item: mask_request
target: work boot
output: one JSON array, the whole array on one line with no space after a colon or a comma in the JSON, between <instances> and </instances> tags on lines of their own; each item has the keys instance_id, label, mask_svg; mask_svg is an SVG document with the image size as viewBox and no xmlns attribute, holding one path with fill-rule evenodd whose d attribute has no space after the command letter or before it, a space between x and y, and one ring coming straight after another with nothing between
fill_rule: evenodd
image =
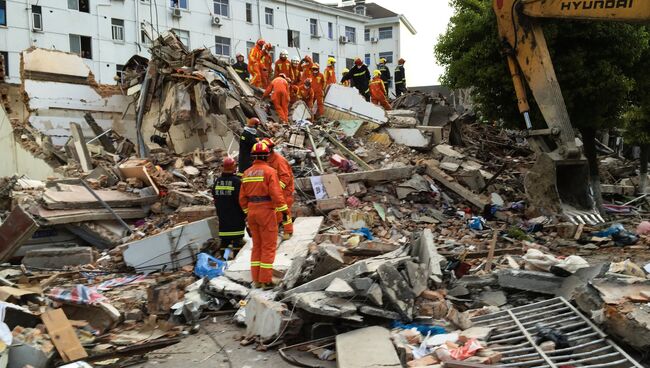
<instances>
[{"instance_id":1,"label":"work boot","mask_svg":"<svg viewBox=\"0 0 650 368\"><path fill-rule=\"evenodd\" d=\"M263 290L270 290L274 288L276 286L271 282L269 283L260 283L260 284L259 288Z\"/></svg>"},{"instance_id":2,"label":"work boot","mask_svg":"<svg viewBox=\"0 0 650 368\"><path fill-rule=\"evenodd\" d=\"M263 284L264 285L266 284L259 282L255 281L252 283L252 287L256 289L263 288Z\"/></svg>"}]
</instances>

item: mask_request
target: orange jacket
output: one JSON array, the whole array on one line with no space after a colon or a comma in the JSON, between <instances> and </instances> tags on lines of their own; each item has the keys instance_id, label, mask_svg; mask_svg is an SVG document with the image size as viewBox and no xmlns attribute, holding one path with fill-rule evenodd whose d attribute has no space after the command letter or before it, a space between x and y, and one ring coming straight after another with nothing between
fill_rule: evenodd
<instances>
[{"instance_id":1,"label":"orange jacket","mask_svg":"<svg viewBox=\"0 0 650 368\"><path fill-rule=\"evenodd\" d=\"M272 168L276 170L278 175L280 186L282 188L285 201L288 197L292 197L294 192L294 176L291 165L288 162L283 156L273 151L269 156L267 162Z\"/></svg>"},{"instance_id":2,"label":"orange jacket","mask_svg":"<svg viewBox=\"0 0 650 368\"><path fill-rule=\"evenodd\" d=\"M322 97L324 94L324 90L326 86L325 82L325 78L323 74L318 72L317 76L311 76L312 82L312 88L314 95L315 98Z\"/></svg>"},{"instance_id":3,"label":"orange jacket","mask_svg":"<svg viewBox=\"0 0 650 368\"><path fill-rule=\"evenodd\" d=\"M263 55L263 50L257 46L254 46L250 51L248 57L248 61L249 65L254 66L255 66L260 62Z\"/></svg>"},{"instance_id":4,"label":"orange jacket","mask_svg":"<svg viewBox=\"0 0 650 368\"><path fill-rule=\"evenodd\" d=\"M271 82L266 89L263 95L263 98L270 96L272 92L283 92L287 94L288 97L289 93L289 85L287 81L283 78L281 77L275 77Z\"/></svg>"},{"instance_id":5,"label":"orange jacket","mask_svg":"<svg viewBox=\"0 0 650 368\"><path fill-rule=\"evenodd\" d=\"M302 73L301 78L301 82L304 82L305 79L310 78L312 77L311 72L311 68L314 64L310 56L305 56L301 62Z\"/></svg>"},{"instance_id":6,"label":"orange jacket","mask_svg":"<svg viewBox=\"0 0 650 368\"><path fill-rule=\"evenodd\" d=\"M384 83L380 76L375 76L371 81L369 85L370 95L376 99L380 99L385 97L385 88Z\"/></svg>"},{"instance_id":7,"label":"orange jacket","mask_svg":"<svg viewBox=\"0 0 650 368\"><path fill-rule=\"evenodd\" d=\"M295 84L297 85L301 83L301 75L302 71L300 66L294 67L292 64L292 72L294 77L292 80L293 84Z\"/></svg>"},{"instance_id":8,"label":"orange jacket","mask_svg":"<svg viewBox=\"0 0 650 368\"><path fill-rule=\"evenodd\" d=\"M250 209L272 209L278 212L286 211L288 207L285 200L280 186L277 172L267 162L260 160L255 160L252 166L245 171L243 175L239 198L239 203L244 213L248 213Z\"/></svg>"},{"instance_id":9,"label":"orange jacket","mask_svg":"<svg viewBox=\"0 0 650 368\"><path fill-rule=\"evenodd\" d=\"M334 66L330 65L328 65L325 70L324 73L325 80L327 85L333 84L337 83Z\"/></svg>"},{"instance_id":10,"label":"orange jacket","mask_svg":"<svg viewBox=\"0 0 650 368\"><path fill-rule=\"evenodd\" d=\"M280 73L284 73L289 79L293 81L295 77L293 73L293 69L291 65L291 63L288 59L282 60L283 59L278 59L275 63L274 76L278 77Z\"/></svg>"},{"instance_id":11,"label":"orange jacket","mask_svg":"<svg viewBox=\"0 0 650 368\"><path fill-rule=\"evenodd\" d=\"M303 83L298 89L297 95L297 99L305 102L310 109L313 105L314 99L314 93L312 88L306 89Z\"/></svg>"},{"instance_id":12,"label":"orange jacket","mask_svg":"<svg viewBox=\"0 0 650 368\"><path fill-rule=\"evenodd\" d=\"M273 62L270 54L264 50L262 50L262 54L261 61L266 68L267 72L269 73L273 70L272 65L273 67Z\"/></svg>"}]
</instances>

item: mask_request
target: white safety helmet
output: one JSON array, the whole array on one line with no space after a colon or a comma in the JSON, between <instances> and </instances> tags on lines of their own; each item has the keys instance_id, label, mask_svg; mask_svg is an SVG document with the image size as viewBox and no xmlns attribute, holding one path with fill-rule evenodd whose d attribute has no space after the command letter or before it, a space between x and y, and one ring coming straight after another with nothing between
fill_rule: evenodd
<instances>
[{"instance_id":1,"label":"white safety helmet","mask_svg":"<svg viewBox=\"0 0 650 368\"><path fill-rule=\"evenodd\" d=\"M299 64L301 60L300 59L299 57L294 56L291 60L292 64L293 63Z\"/></svg>"},{"instance_id":2,"label":"white safety helmet","mask_svg":"<svg viewBox=\"0 0 650 368\"><path fill-rule=\"evenodd\" d=\"M288 57L288 51L285 49L284 49L280 52L280 56Z\"/></svg>"}]
</instances>

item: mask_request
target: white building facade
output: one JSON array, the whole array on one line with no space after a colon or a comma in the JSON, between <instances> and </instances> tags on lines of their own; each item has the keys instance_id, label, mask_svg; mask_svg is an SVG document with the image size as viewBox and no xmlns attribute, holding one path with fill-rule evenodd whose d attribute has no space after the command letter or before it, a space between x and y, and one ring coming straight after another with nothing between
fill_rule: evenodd
<instances>
[{"instance_id":1,"label":"white building facade","mask_svg":"<svg viewBox=\"0 0 650 368\"><path fill-rule=\"evenodd\" d=\"M148 46L159 34L173 28L189 49L208 47L216 54L231 59L238 53L245 54L259 37L274 45L276 55L283 49L287 49L291 57L309 55L324 67L329 56L337 58L337 76L356 57L365 58L371 69L380 57L390 54L395 64L399 56L400 41L405 26L415 33L404 17L391 12L389 17L379 18L367 15L356 8L352 11L346 7L326 5L310 0L21 0L0 0L0 52L5 58L6 81L19 84L20 52L30 46L79 53L91 69L98 83L112 84L116 75L131 56L136 53L149 58ZM361 0L355 6L366 6Z\"/></svg>"}]
</instances>

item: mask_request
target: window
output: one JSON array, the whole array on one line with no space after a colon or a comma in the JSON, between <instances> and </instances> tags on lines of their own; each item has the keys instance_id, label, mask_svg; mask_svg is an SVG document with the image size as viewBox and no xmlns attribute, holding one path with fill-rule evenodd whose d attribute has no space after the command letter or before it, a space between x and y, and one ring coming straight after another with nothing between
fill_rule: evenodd
<instances>
[{"instance_id":1,"label":"window","mask_svg":"<svg viewBox=\"0 0 650 368\"><path fill-rule=\"evenodd\" d=\"M393 29L392 27L380 27L379 30L379 39L392 39Z\"/></svg>"},{"instance_id":2,"label":"window","mask_svg":"<svg viewBox=\"0 0 650 368\"><path fill-rule=\"evenodd\" d=\"M314 63L320 63L320 57L319 53L312 53L312 59Z\"/></svg>"},{"instance_id":3,"label":"window","mask_svg":"<svg viewBox=\"0 0 650 368\"><path fill-rule=\"evenodd\" d=\"M246 3L245 6L245 12L246 22L251 23L253 22L252 5L251 3Z\"/></svg>"},{"instance_id":4,"label":"window","mask_svg":"<svg viewBox=\"0 0 650 368\"><path fill-rule=\"evenodd\" d=\"M249 55L252 48L255 47L255 43L253 42L248 41L247 43L246 41L246 55Z\"/></svg>"},{"instance_id":5,"label":"window","mask_svg":"<svg viewBox=\"0 0 650 368\"><path fill-rule=\"evenodd\" d=\"M347 69L351 69L354 65L354 61L355 59L350 58L346 58L345 61L346 67Z\"/></svg>"},{"instance_id":6,"label":"window","mask_svg":"<svg viewBox=\"0 0 650 368\"><path fill-rule=\"evenodd\" d=\"M317 19L311 18L309 19L310 25L310 35L313 37L318 37L318 23Z\"/></svg>"},{"instance_id":7,"label":"window","mask_svg":"<svg viewBox=\"0 0 650 368\"><path fill-rule=\"evenodd\" d=\"M370 29L366 28L364 30L364 41L370 41Z\"/></svg>"},{"instance_id":8,"label":"window","mask_svg":"<svg viewBox=\"0 0 650 368\"><path fill-rule=\"evenodd\" d=\"M36 5L32 5L31 7L32 13L32 29L36 31L42 31L43 29L42 12L41 6Z\"/></svg>"},{"instance_id":9,"label":"window","mask_svg":"<svg viewBox=\"0 0 650 368\"><path fill-rule=\"evenodd\" d=\"M350 43L356 43L356 29L353 27L346 26L345 29L345 35Z\"/></svg>"},{"instance_id":10,"label":"window","mask_svg":"<svg viewBox=\"0 0 650 368\"><path fill-rule=\"evenodd\" d=\"M70 45L70 52L75 53L84 58L88 59L92 59L92 41L91 37L71 34L69 35Z\"/></svg>"},{"instance_id":11,"label":"window","mask_svg":"<svg viewBox=\"0 0 650 368\"><path fill-rule=\"evenodd\" d=\"M75 10L88 13L90 12L89 0L68 0L68 9Z\"/></svg>"},{"instance_id":12,"label":"window","mask_svg":"<svg viewBox=\"0 0 650 368\"><path fill-rule=\"evenodd\" d=\"M369 54L365 54L364 57L364 62L366 65L370 65L371 64L370 59L371 55Z\"/></svg>"},{"instance_id":13,"label":"window","mask_svg":"<svg viewBox=\"0 0 650 368\"><path fill-rule=\"evenodd\" d=\"M170 0L170 6L174 8L179 8L187 10L188 8L188 1L190 0Z\"/></svg>"},{"instance_id":14,"label":"window","mask_svg":"<svg viewBox=\"0 0 650 368\"><path fill-rule=\"evenodd\" d=\"M8 52L4 51L0 51L0 58L1 56L0 65L0 77L8 77L9 75L9 67Z\"/></svg>"},{"instance_id":15,"label":"window","mask_svg":"<svg viewBox=\"0 0 650 368\"><path fill-rule=\"evenodd\" d=\"M354 12L355 14L364 15L365 17L366 13L366 9L365 5L358 5L354 7Z\"/></svg>"},{"instance_id":16,"label":"window","mask_svg":"<svg viewBox=\"0 0 650 368\"><path fill-rule=\"evenodd\" d=\"M214 13L225 17L229 17L229 0L213 0L214 9Z\"/></svg>"},{"instance_id":17,"label":"window","mask_svg":"<svg viewBox=\"0 0 650 368\"><path fill-rule=\"evenodd\" d=\"M124 65L120 64L116 64L116 76L120 82L122 79L124 71Z\"/></svg>"},{"instance_id":18,"label":"window","mask_svg":"<svg viewBox=\"0 0 650 368\"><path fill-rule=\"evenodd\" d=\"M5 0L1 0L0 3L0 25L5 26L7 25L6 3L6 1Z\"/></svg>"},{"instance_id":19,"label":"window","mask_svg":"<svg viewBox=\"0 0 650 368\"><path fill-rule=\"evenodd\" d=\"M328 37L329 39L333 39L334 37L334 31L333 24L332 22L328 22Z\"/></svg>"},{"instance_id":20,"label":"window","mask_svg":"<svg viewBox=\"0 0 650 368\"><path fill-rule=\"evenodd\" d=\"M300 32L295 30L288 30L287 34L288 36L288 46L290 47L294 47L299 48L300 46Z\"/></svg>"},{"instance_id":21,"label":"window","mask_svg":"<svg viewBox=\"0 0 650 368\"><path fill-rule=\"evenodd\" d=\"M172 29L172 30L178 37L183 44L189 49L190 49L190 35L189 31L182 30L178 29Z\"/></svg>"},{"instance_id":22,"label":"window","mask_svg":"<svg viewBox=\"0 0 650 368\"><path fill-rule=\"evenodd\" d=\"M113 18L111 19L112 31L112 39L116 41L124 41L124 20L120 19Z\"/></svg>"},{"instance_id":23,"label":"window","mask_svg":"<svg viewBox=\"0 0 650 368\"><path fill-rule=\"evenodd\" d=\"M386 63L389 64L393 63L393 53L391 52L380 52L378 55L380 59L383 58L385 58L386 59Z\"/></svg>"},{"instance_id":24,"label":"window","mask_svg":"<svg viewBox=\"0 0 650 368\"><path fill-rule=\"evenodd\" d=\"M231 43L229 38L222 37L218 36L215 36L215 54L225 56L230 56L230 45Z\"/></svg>"},{"instance_id":25,"label":"window","mask_svg":"<svg viewBox=\"0 0 650 368\"><path fill-rule=\"evenodd\" d=\"M265 24L271 26L275 25L274 24L274 13L272 8L265 7Z\"/></svg>"},{"instance_id":26,"label":"window","mask_svg":"<svg viewBox=\"0 0 650 368\"><path fill-rule=\"evenodd\" d=\"M152 39L151 38L148 32L147 33L146 24L143 22L141 22L140 27L140 42L144 44L146 44L150 43Z\"/></svg>"}]
</instances>

